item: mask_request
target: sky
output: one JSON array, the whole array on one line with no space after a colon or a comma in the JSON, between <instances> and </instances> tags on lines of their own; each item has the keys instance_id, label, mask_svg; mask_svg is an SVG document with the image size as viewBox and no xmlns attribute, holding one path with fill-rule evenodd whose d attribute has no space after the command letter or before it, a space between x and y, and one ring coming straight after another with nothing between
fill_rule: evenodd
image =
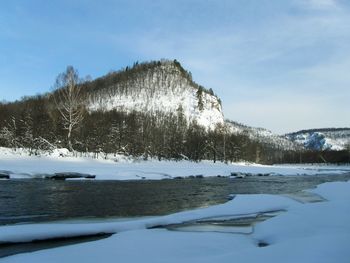
<instances>
[{"instance_id":1,"label":"sky","mask_svg":"<svg viewBox=\"0 0 350 263\"><path fill-rule=\"evenodd\" d=\"M185 69L191 72L194 80L207 88L212 88L222 101L225 118L252 126L263 127L279 134L310 128L333 127L350 127L350 0L168 0L2 0L0 7L0 100L12 101L25 96L39 94L50 91L58 74L64 71L67 65L72 65L79 70L80 76L99 77L113 70L117 70L137 62L162 59L177 59Z\"/></svg>"}]
</instances>

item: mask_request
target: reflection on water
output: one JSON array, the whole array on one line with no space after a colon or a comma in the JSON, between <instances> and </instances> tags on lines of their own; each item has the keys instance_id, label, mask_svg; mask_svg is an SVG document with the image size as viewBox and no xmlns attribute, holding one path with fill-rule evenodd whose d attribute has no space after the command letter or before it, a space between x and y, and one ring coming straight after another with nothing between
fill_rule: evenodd
<instances>
[{"instance_id":1,"label":"reflection on water","mask_svg":"<svg viewBox=\"0 0 350 263\"><path fill-rule=\"evenodd\" d=\"M345 175L294 176L287 177L279 176L262 177L253 176L242 179L223 178L211 177L213 178L150 181L62 181L40 180L14 180L0 181L0 224L5 224L46 221L90 217L125 217L162 215L184 210L216 204L224 202L228 199L229 194L256 194L260 193L273 194L281 194L292 193L313 187L324 182L333 181L350 180L350 174Z\"/></svg>"}]
</instances>

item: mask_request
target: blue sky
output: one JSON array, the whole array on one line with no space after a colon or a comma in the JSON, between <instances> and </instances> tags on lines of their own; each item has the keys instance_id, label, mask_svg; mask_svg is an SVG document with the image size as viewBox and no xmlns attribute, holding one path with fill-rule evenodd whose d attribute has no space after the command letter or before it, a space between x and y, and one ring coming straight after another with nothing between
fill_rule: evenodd
<instances>
[{"instance_id":1,"label":"blue sky","mask_svg":"<svg viewBox=\"0 0 350 263\"><path fill-rule=\"evenodd\" d=\"M12 101L26 95L32 95L49 91L57 75L65 69L68 64L78 68L81 76L90 75L94 78L129 65L136 61L153 60L164 58L179 60L186 69L191 71L195 81L215 91L222 98L225 117L248 125L264 127L278 133L282 133L301 129L323 127L350 127L350 2L346 0L214 0L179 0L175 1L147 0L95 0L22 0L2 0L0 10L0 100Z\"/></svg>"}]
</instances>

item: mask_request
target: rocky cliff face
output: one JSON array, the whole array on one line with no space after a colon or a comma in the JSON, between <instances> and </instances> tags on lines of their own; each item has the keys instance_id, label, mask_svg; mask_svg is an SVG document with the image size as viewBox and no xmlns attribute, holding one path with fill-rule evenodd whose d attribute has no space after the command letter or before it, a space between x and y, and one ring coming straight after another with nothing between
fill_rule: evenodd
<instances>
[{"instance_id":1,"label":"rocky cliff face","mask_svg":"<svg viewBox=\"0 0 350 263\"><path fill-rule=\"evenodd\" d=\"M119 111L130 112L134 111L145 112L152 114L163 113L172 113L176 114L181 110L188 122L194 121L203 126L209 129L213 129L218 124L224 124L224 119L220 100L211 90L207 90L193 81L190 73L184 70L177 61L172 61L164 60L164 61L136 64L132 68L127 68L122 71L111 73L104 77L96 80L90 83L88 89L88 94L87 107L89 111L109 111L115 109Z\"/></svg>"}]
</instances>

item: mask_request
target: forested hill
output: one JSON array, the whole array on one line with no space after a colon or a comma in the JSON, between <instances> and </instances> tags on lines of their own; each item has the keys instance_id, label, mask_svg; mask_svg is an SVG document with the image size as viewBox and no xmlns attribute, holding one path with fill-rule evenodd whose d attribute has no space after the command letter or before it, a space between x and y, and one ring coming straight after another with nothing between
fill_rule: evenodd
<instances>
[{"instance_id":1,"label":"forested hill","mask_svg":"<svg viewBox=\"0 0 350 263\"><path fill-rule=\"evenodd\" d=\"M159 112L166 113L175 113L181 110L187 122L195 121L200 125L213 130L217 124L223 124L224 120L220 100L213 92L195 83L192 79L191 73L187 71L177 61L164 60L145 63L134 63L133 67L129 67L117 72L112 72L105 76L87 83L83 90L88 94L86 106L90 112L97 111L106 111L115 110L129 113L133 111L155 114Z\"/></svg>"},{"instance_id":2,"label":"forested hill","mask_svg":"<svg viewBox=\"0 0 350 263\"><path fill-rule=\"evenodd\" d=\"M23 98L19 101L8 103L0 103L0 146L16 148L27 148L30 154L39 154L43 151L49 152L57 148L67 148L72 151L93 152L97 155L111 153L144 158L173 159L187 159L197 161L205 159L227 161L251 161L261 163L296 162L303 160L310 162L320 161L318 153L305 153L304 148L264 129L257 129L224 120L220 100L211 89L206 89L193 81L190 72L186 71L177 61L162 60L144 63L138 63L94 80L81 80L76 70L70 66L57 77L54 91L46 94ZM347 161L349 156L346 152L338 154L332 161Z\"/></svg>"}]
</instances>

